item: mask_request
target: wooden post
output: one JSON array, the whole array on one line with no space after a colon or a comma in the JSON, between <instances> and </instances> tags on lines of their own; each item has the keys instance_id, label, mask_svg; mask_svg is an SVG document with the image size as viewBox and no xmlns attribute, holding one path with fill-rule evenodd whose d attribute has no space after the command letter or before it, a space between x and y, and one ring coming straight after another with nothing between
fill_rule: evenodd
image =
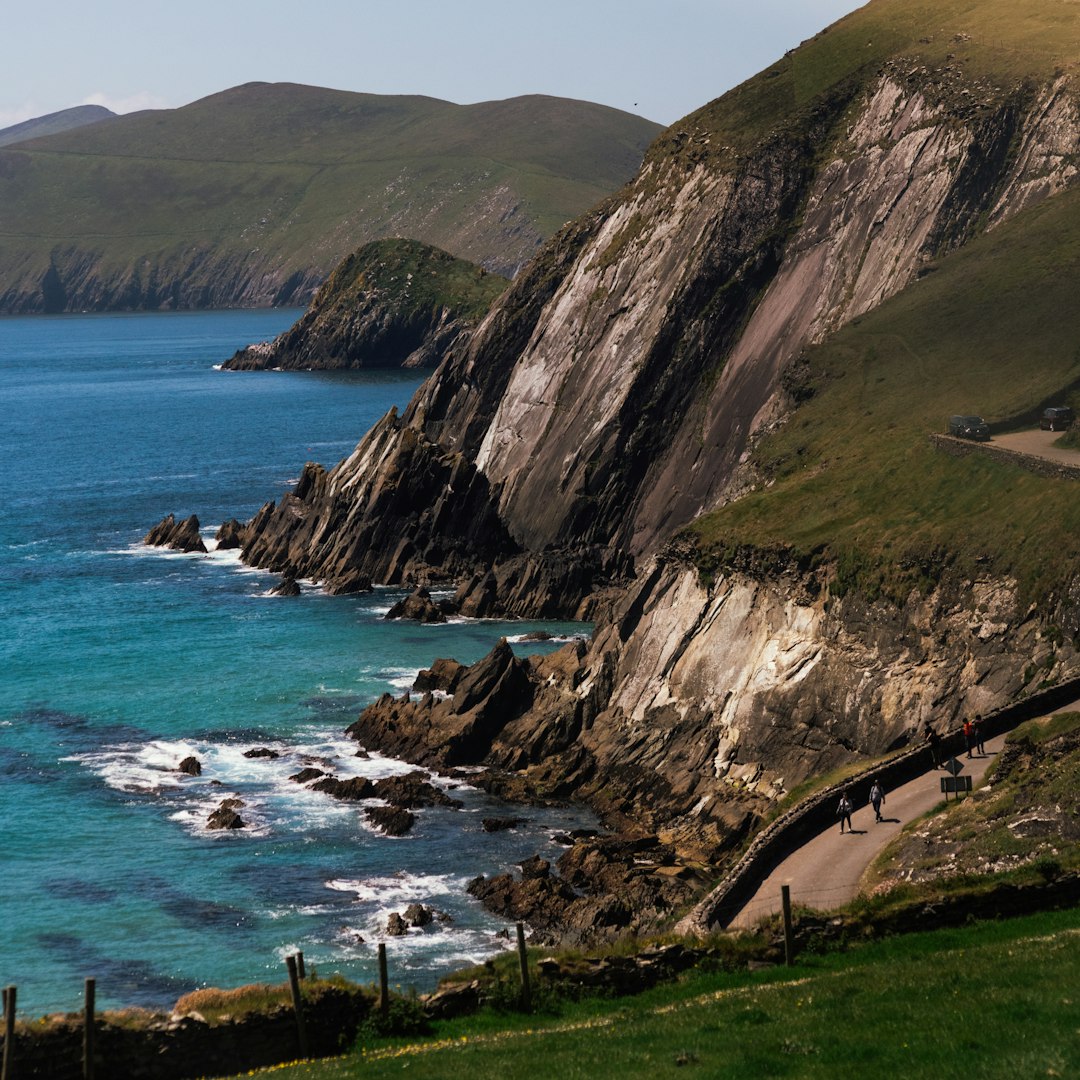
<instances>
[{"instance_id":1,"label":"wooden post","mask_svg":"<svg viewBox=\"0 0 1080 1080\"><path fill-rule=\"evenodd\" d=\"M296 957L290 954L286 959L293 1005L296 1018L300 1058L304 1059L308 1058L308 1048L302 1001L300 990Z\"/></svg>"},{"instance_id":2,"label":"wooden post","mask_svg":"<svg viewBox=\"0 0 1080 1080\"><path fill-rule=\"evenodd\" d=\"M531 1011L531 991L524 928L523 923L518 922L516 926L521 986L521 1000L522 1008L527 1012Z\"/></svg>"},{"instance_id":3,"label":"wooden post","mask_svg":"<svg viewBox=\"0 0 1080 1080\"><path fill-rule=\"evenodd\" d=\"M13 984L4 989L3 1001L4 1013L4 1044L2 1064L2 1080L13 1080L14 1074L14 1038L16 999L16 988Z\"/></svg>"},{"instance_id":4,"label":"wooden post","mask_svg":"<svg viewBox=\"0 0 1080 1080\"><path fill-rule=\"evenodd\" d=\"M306 980L306 970L305 966L304 955L302 951L298 951L296 954L297 965L298 969L298 976L300 980Z\"/></svg>"},{"instance_id":5,"label":"wooden post","mask_svg":"<svg viewBox=\"0 0 1080 1080\"><path fill-rule=\"evenodd\" d=\"M781 896L783 916L785 964L792 967L794 955L794 947L790 891L790 886L785 884L781 888Z\"/></svg>"},{"instance_id":6,"label":"wooden post","mask_svg":"<svg viewBox=\"0 0 1080 1080\"><path fill-rule=\"evenodd\" d=\"M379 990L379 1005L381 1017L385 1020L389 1017L389 999L388 978L386 944L381 942L378 946Z\"/></svg>"},{"instance_id":7,"label":"wooden post","mask_svg":"<svg viewBox=\"0 0 1080 1080\"><path fill-rule=\"evenodd\" d=\"M84 1007L83 1065L83 1080L94 1080L94 1047L95 1025L95 996L96 984L94 978L85 978Z\"/></svg>"}]
</instances>

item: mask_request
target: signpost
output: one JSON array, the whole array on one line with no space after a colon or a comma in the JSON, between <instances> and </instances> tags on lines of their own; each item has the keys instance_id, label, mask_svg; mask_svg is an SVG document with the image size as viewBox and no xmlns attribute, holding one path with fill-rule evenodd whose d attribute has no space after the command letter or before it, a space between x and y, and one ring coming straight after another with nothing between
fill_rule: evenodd
<instances>
[{"instance_id":1,"label":"signpost","mask_svg":"<svg viewBox=\"0 0 1080 1080\"><path fill-rule=\"evenodd\" d=\"M958 800L961 792L970 792L972 788L972 778L968 776L961 776L964 766L957 758L953 757L943 763L943 768L952 775L940 778L941 792L946 795L946 802L950 792L955 793Z\"/></svg>"}]
</instances>

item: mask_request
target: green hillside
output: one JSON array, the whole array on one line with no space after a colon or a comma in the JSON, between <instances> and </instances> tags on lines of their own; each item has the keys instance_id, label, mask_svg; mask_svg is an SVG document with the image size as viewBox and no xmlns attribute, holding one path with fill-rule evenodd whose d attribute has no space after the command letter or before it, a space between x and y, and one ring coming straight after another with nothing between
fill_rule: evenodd
<instances>
[{"instance_id":1,"label":"green hillside","mask_svg":"<svg viewBox=\"0 0 1080 1080\"><path fill-rule=\"evenodd\" d=\"M409 235L500 272L511 273L557 228L629 180L659 127L639 117L589 103L537 96L463 106L424 97L385 97L286 84L249 84L171 111L138 113L0 150L0 310L38 310L42 307L139 307L300 302L351 251L368 239ZM42 299L42 281L52 265L56 269Z\"/></svg>"},{"instance_id":2,"label":"green hillside","mask_svg":"<svg viewBox=\"0 0 1080 1080\"><path fill-rule=\"evenodd\" d=\"M912 586L927 587L949 567L967 578L989 573L1016 577L1030 599L1071 578L1080 550L1080 503L1074 481L1049 479L979 455L955 458L935 449L927 436L945 430L950 413L977 412L991 422L1004 422L1051 398L1070 401L1080 375L1080 325L1075 316L1075 283L1080 273L1080 191L1072 190L1044 203L928 267L921 281L806 354L804 367L790 375L792 393L803 401L786 425L760 443L754 456L768 486L700 520L689 530L701 546L701 564L709 570L735 557L741 548L774 549L808 564L829 558L837 563L835 593L856 585L871 599L884 592L900 601Z\"/></svg>"},{"instance_id":3,"label":"green hillside","mask_svg":"<svg viewBox=\"0 0 1080 1080\"><path fill-rule=\"evenodd\" d=\"M0 129L0 147L59 133L96 123L116 115L105 107L94 105L85 105L71 108L28 120L5 128Z\"/></svg>"}]
</instances>

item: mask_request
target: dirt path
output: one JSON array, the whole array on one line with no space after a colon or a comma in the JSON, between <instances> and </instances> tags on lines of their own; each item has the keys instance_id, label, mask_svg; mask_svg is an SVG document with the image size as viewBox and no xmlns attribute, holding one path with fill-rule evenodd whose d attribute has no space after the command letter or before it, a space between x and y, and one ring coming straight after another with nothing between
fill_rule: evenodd
<instances>
[{"instance_id":1,"label":"dirt path","mask_svg":"<svg viewBox=\"0 0 1080 1080\"><path fill-rule=\"evenodd\" d=\"M731 922L729 926L748 926L762 916L779 910L781 886L789 884L793 903L805 903L824 911L842 906L857 894L860 879L873 858L898 834L906 823L925 813L942 801L940 778L948 774L942 769L930 771L886 794L882 822L875 822L873 808L866 804L855 812L852 819L853 831L840 834L838 825L815 837L788 857L774 869ZM957 758L965 767L962 775L970 775L976 787L1005 742L1004 734L986 741L986 755L968 758L962 753ZM865 799L866 791L855 794Z\"/></svg>"},{"instance_id":2,"label":"dirt path","mask_svg":"<svg viewBox=\"0 0 1080 1080\"><path fill-rule=\"evenodd\" d=\"M1080 466L1080 450L1058 448L1052 445L1063 433L1059 431L1045 431L1038 429L998 435L990 440L990 445L1035 456L1066 465Z\"/></svg>"}]
</instances>

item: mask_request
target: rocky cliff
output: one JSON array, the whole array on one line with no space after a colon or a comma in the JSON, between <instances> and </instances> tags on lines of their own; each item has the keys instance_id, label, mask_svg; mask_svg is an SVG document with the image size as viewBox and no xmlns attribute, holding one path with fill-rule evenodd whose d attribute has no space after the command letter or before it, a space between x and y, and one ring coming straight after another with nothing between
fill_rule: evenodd
<instances>
[{"instance_id":1,"label":"rocky cliff","mask_svg":"<svg viewBox=\"0 0 1080 1080\"><path fill-rule=\"evenodd\" d=\"M346 258L333 272L301 320L274 340L247 346L222 365L228 370L288 369L315 370L385 367L434 367L453 346L469 334L507 284L506 279L417 241L395 239L371 242Z\"/></svg>"},{"instance_id":2,"label":"rocky cliff","mask_svg":"<svg viewBox=\"0 0 1080 1080\"><path fill-rule=\"evenodd\" d=\"M948 4L933 35L888 20L911 6L878 0L745 85L678 124L653 146L637 179L610 202L565 228L518 279L469 340L439 367L402 416L388 416L330 473L310 465L296 493L264 508L250 527L243 554L253 563L322 580L457 581L464 611L534 614L595 612L599 623L591 645L561 659L566 671L514 672L503 655L493 707L479 717L475 702L381 702L353 732L365 742L432 762L477 761L523 772L537 789L585 795L617 825L660 832L687 858L715 858L784 787L837 763L904 743L925 720L944 723L966 708L991 708L1022 692L1036 666L1050 677L1076 664L1075 650L1014 579L946 573L947 551L927 556L928 576L905 600L849 588L834 551L783 546L701 554L680 530L770 481L756 450L777 427L798 424L813 346L877 309L954 251L1071 186L1080 124L1074 86L1052 67L997 64ZM877 40L881 21L891 27L887 55L865 54Z\"/></svg>"}]
</instances>

